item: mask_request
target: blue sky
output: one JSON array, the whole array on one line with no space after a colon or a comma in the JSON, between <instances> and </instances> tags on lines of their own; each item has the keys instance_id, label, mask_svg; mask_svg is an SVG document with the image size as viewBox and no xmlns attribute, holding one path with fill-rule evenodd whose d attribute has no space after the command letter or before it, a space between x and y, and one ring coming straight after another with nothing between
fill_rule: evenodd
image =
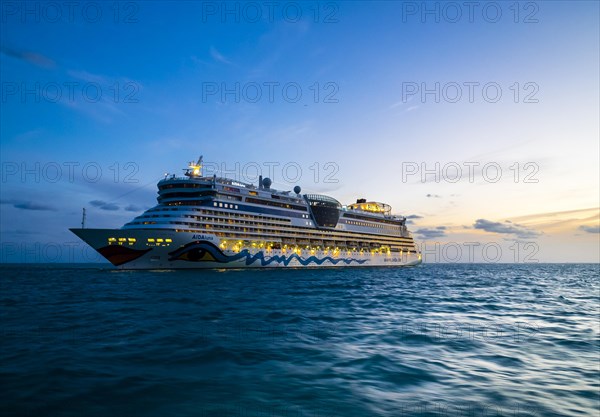
<instances>
[{"instance_id":1,"label":"blue sky","mask_svg":"<svg viewBox=\"0 0 600 417\"><path fill-rule=\"evenodd\" d=\"M272 10L267 2L142 2L76 2L71 11L64 3L31 2L25 11L21 2L2 2L0 71L2 88L0 120L2 260L54 260L43 249L78 242L66 229L79 224L81 207L88 207L88 227L120 227L142 209L155 205L155 183L166 172L176 173L200 154L215 167L224 164L232 176L251 181L256 167L274 166L274 186L288 190L298 183L306 191L327 193L347 204L360 197L389 202L398 214L410 215L416 239L424 245L499 245L504 251L503 261L524 261L513 246L535 248L533 259L549 262L599 262L599 148L599 7L597 2L479 2L471 12L463 3L431 2L281 2ZM434 249L430 260L448 260L448 255ZM440 172L421 176L423 169L435 170L438 162ZM296 181L291 180L298 166L303 172ZM64 251L57 259L72 260Z\"/></svg>"}]
</instances>

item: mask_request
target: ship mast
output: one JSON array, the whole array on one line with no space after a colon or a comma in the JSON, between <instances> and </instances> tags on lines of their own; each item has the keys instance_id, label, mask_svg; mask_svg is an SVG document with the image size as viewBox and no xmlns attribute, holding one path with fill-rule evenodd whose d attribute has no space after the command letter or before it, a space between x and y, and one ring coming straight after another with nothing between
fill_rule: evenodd
<instances>
[{"instance_id":1,"label":"ship mast","mask_svg":"<svg viewBox=\"0 0 600 417\"><path fill-rule=\"evenodd\" d=\"M85 228L86 211L86 210L84 207L82 210L82 216L81 227L82 229Z\"/></svg>"},{"instance_id":2,"label":"ship mast","mask_svg":"<svg viewBox=\"0 0 600 417\"><path fill-rule=\"evenodd\" d=\"M196 163L192 162L190 162L188 167L185 171L185 175L191 177L201 177L202 175L202 168L203 156L201 155Z\"/></svg>"}]
</instances>

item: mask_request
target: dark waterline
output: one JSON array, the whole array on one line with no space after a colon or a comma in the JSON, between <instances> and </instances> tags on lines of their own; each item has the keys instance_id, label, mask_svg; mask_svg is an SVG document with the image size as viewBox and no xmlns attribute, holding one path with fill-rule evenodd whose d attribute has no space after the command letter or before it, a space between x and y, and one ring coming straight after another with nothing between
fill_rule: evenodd
<instances>
[{"instance_id":1,"label":"dark waterline","mask_svg":"<svg viewBox=\"0 0 600 417\"><path fill-rule=\"evenodd\" d=\"M427 265L411 268L227 271L117 271L105 265L27 265L0 265L0 319L2 334L0 349L0 415L67 416L471 416L598 416L600 407L599 264Z\"/></svg>"}]
</instances>

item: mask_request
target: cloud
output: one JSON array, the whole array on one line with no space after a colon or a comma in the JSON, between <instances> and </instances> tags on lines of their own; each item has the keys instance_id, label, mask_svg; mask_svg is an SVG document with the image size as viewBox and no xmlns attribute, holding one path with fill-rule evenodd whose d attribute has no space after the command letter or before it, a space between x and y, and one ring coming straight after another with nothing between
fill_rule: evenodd
<instances>
[{"instance_id":1,"label":"cloud","mask_svg":"<svg viewBox=\"0 0 600 417\"><path fill-rule=\"evenodd\" d=\"M396 102L389 106L389 109L393 109L399 106L406 105L404 104L408 103L414 99L414 95L413 95L404 100L404 99L400 101ZM417 106L412 106L415 107L419 107ZM406 110L404 111L408 111L410 110Z\"/></svg>"},{"instance_id":2,"label":"cloud","mask_svg":"<svg viewBox=\"0 0 600 417\"><path fill-rule=\"evenodd\" d=\"M17 203L19 204L14 204L14 207L20 209L28 210L41 211L56 211L56 208L53 207L48 205L40 204L28 201L27 202Z\"/></svg>"},{"instance_id":3,"label":"cloud","mask_svg":"<svg viewBox=\"0 0 600 417\"><path fill-rule=\"evenodd\" d=\"M549 212L539 213L522 216L516 217L511 218L516 221L525 220L545 220L552 217L560 217L565 215L588 214L597 214L600 208L594 207L592 208L578 209L572 210L553 212Z\"/></svg>"},{"instance_id":4,"label":"cloud","mask_svg":"<svg viewBox=\"0 0 600 417\"><path fill-rule=\"evenodd\" d=\"M101 200L94 200L89 202L92 206L100 208L101 210L114 211L119 210L119 206L115 205L117 204L109 203L105 202Z\"/></svg>"},{"instance_id":5,"label":"cloud","mask_svg":"<svg viewBox=\"0 0 600 417\"><path fill-rule=\"evenodd\" d=\"M446 236L446 234L444 230L445 229L444 225L436 228L425 228L419 229L416 231L414 233L425 239L429 239L442 237Z\"/></svg>"},{"instance_id":6,"label":"cloud","mask_svg":"<svg viewBox=\"0 0 600 417\"><path fill-rule=\"evenodd\" d=\"M119 206L118 206L114 204L110 203L100 207L100 209L110 211L115 211L119 210Z\"/></svg>"},{"instance_id":7,"label":"cloud","mask_svg":"<svg viewBox=\"0 0 600 417\"><path fill-rule=\"evenodd\" d=\"M513 223L509 221L502 223L498 222L494 222L484 219L477 219L473 226L476 229L483 230L487 232L505 234L512 234L520 238L534 238L540 235L540 233L536 231L527 228L527 227Z\"/></svg>"},{"instance_id":8,"label":"cloud","mask_svg":"<svg viewBox=\"0 0 600 417\"><path fill-rule=\"evenodd\" d=\"M210 48L210 54L214 60L223 63L227 64L231 64L232 63L215 48L212 45Z\"/></svg>"},{"instance_id":9,"label":"cloud","mask_svg":"<svg viewBox=\"0 0 600 417\"><path fill-rule=\"evenodd\" d=\"M597 226L591 226L583 225L578 228L581 230L588 233L592 233L595 234L600 233L600 226L596 225Z\"/></svg>"},{"instance_id":10,"label":"cloud","mask_svg":"<svg viewBox=\"0 0 600 417\"><path fill-rule=\"evenodd\" d=\"M97 88L108 91L116 85L124 90L125 99L133 103L138 99L137 93L144 87L140 83L125 77L110 77L96 74L83 70L75 70L66 68L62 68L52 59L37 52L25 51L2 45L0 48L0 52L4 55L47 69L59 70L74 79L97 84ZM117 106L115 100L110 100L110 94L99 94L98 100L87 100L85 94L76 94L71 97L67 94L63 94L57 101L59 104L63 105L72 110L85 114L105 123L111 123L115 117L127 115L122 107Z\"/></svg>"},{"instance_id":11,"label":"cloud","mask_svg":"<svg viewBox=\"0 0 600 417\"><path fill-rule=\"evenodd\" d=\"M56 211L56 209L50 206L36 203L27 201L28 202L17 203L19 204L14 204L14 207L20 209L28 210L41 211Z\"/></svg>"},{"instance_id":12,"label":"cloud","mask_svg":"<svg viewBox=\"0 0 600 417\"><path fill-rule=\"evenodd\" d=\"M137 206L133 205L130 204L124 208L125 211L132 212L141 212L143 209Z\"/></svg>"},{"instance_id":13,"label":"cloud","mask_svg":"<svg viewBox=\"0 0 600 417\"><path fill-rule=\"evenodd\" d=\"M0 52L7 56L15 58L43 68L54 68L56 65L55 61L39 53L28 51L21 51L2 45L0 48Z\"/></svg>"},{"instance_id":14,"label":"cloud","mask_svg":"<svg viewBox=\"0 0 600 417\"><path fill-rule=\"evenodd\" d=\"M418 215L410 215L406 216L406 224L414 224L414 221L412 220L421 219L424 217Z\"/></svg>"},{"instance_id":15,"label":"cloud","mask_svg":"<svg viewBox=\"0 0 600 417\"><path fill-rule=\"evenodd\" d=\"M104 76L95 74L82 70L68 70L66 73L72 77L85 81L89 83L95 83L103 85L111 85L111 80Z\"/></svg>"},{"instance_id":16,"label":"cloud","mask_svg":"<svg viewBox=\"0 0 600 417\"><path fill-rule=\"evenodd\" d=\"M57 209L51 206L37 203L29 201L25 201L9 199L10 200L0 200L0 204L11 204L15 208L24 210L43 211L57 211Z\"/></svg>"},{"instance_id":17,"label":"cloud","mask_svg":"<svg viewBox=\"0 0 600 417\"><path fill-rule=\"evenodd\" d=\"M441 196L436 194L427 194L426 197L431 198L441 198Z\"/></svg>"}]
</instances>

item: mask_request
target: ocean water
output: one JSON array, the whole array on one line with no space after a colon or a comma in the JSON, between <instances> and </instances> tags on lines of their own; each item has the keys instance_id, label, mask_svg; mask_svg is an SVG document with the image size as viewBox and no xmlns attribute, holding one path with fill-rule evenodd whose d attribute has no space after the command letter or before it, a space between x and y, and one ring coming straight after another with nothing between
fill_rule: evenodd
<instances>
[{"instance_id":1,"label":"ocean water","mask_svg":"<svg viewBox=\"0 0 600 417\"><path fill-rule=\"evenodd\" d=\"M315 416L600 416L600 268L594 264L446 265L436 264L402 269L362 269L223 271L118 271L102 265L0 265L0 416L234 416L238 417Z\"/></svg>"}]
</instances>

